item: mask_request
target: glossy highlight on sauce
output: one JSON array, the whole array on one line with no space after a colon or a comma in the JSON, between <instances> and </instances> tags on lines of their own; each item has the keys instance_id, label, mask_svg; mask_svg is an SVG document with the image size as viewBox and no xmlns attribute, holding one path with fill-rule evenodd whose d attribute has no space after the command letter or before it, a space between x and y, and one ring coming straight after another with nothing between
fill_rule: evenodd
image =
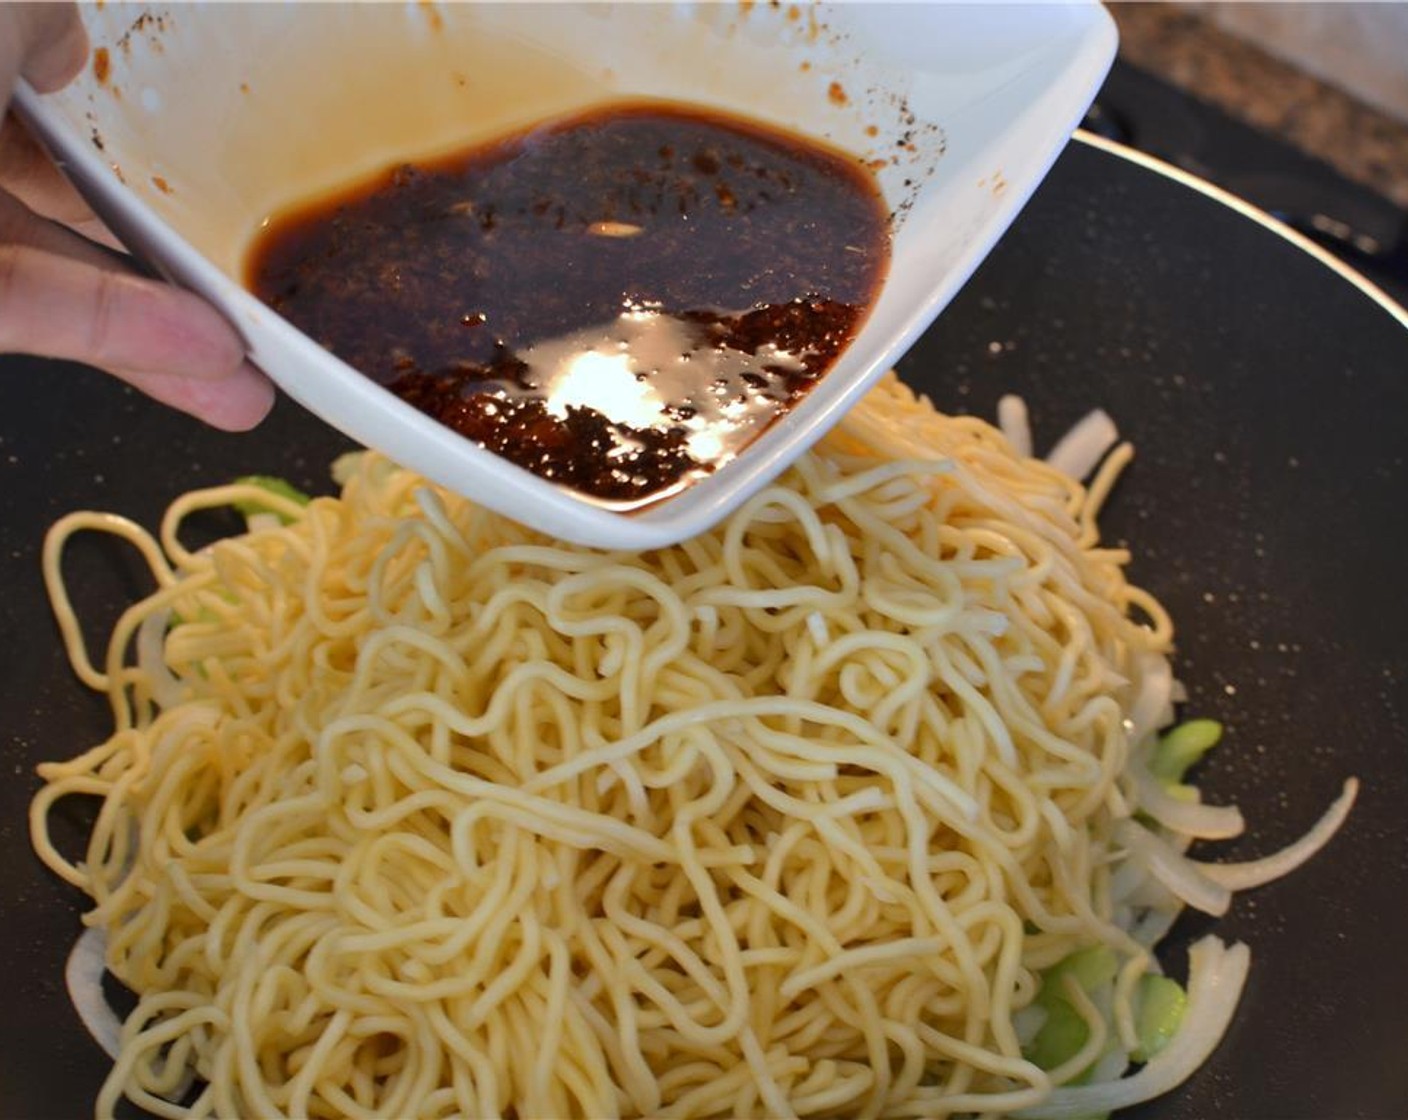
<instances>
[{"instance_id":1,"label":"glossy highlight on sauce","mask_svg":"<svg viewBox=\"0 0 1408 1120\"><path fill-rule=\"evenodd\" d=\"M805 394L853 338L879 288L889 258L889 221L877 184L859 159L763 125L675 104L632 101L553 121L431 162L403 166L272 220L250 252L247 281L258 296L333 353L448 427L553 482L616 508L631 508L669 495L730 459Z\"/></svg>"}]
</instances>

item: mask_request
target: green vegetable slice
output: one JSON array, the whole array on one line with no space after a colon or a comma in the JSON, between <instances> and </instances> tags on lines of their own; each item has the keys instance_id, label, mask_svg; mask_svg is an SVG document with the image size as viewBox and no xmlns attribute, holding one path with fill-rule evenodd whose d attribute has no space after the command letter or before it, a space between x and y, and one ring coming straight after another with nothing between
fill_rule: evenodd
<instances>
[{"instance_id":1,"label":"green vegetable slice","mask_svg":"<svg viewBox=\"0 0 1408 1120\"><path fill-rule=\"evenodd\" d=\"M1140 1046L1130 1055L1135 1061L1146 1062L1165 1047L1180 1027L1187 1009L1187 995L1182 986L1166 976L1151 974L1142 977L1136 995L1136 1027Z\"/></svg>"},{"instance_id":2,"label":"green vegetable slice","mask_svg":"<svg viewBox=\"0 0 1408 1120\"><path fill-rule=\"evenodd\" d=\"M1088 1028L1079 1014L1064 997L1047 998L1045 994L1050 988L1044 984L1043 996L1038 999L1047 1007L1047 1017L1034 1038L1027 1046L1025 1057L1043 1070L1054 1069L1072 1058L1086 1044L1089 1034Z\"/></svg>"},{"instance_id":3,"label":"green vegetable slice","mask_svg":"<svg viewBox=\"0 0 1408 1120\"><path fill-rule=\"evenodd\" d=\"M1098 1001L1098 994L1112 988L1120 963L1111 948L1096 945L1070 955L1042 974L1042 985L1035 1002L1047 1012L1043 1025L1023 1051L1027 1059L1044 1069L1055 1069L1072 1059L1088 1041L1089 1031L1083 1018L1065 995L1064 977L1069 976ZM1140 1045L1130 1056L1136 1062L1146 1062L1166 1046L1182 1024L1187 1005L1187 994L1178 983L1164 976L1151 974L1142 977L1135 993L1135 1025ZM1070 1085L1087 1084L1097 1062L1066 1083ZM1080 1120L1108 1120L1108 1114L1080 1118Z\"/></svg>"},{"instance_id":4,"label":"green vegetable slice","mask_svg":"<svg viewBox=\"0 0 1408 1120\"><path fill-rule=\"evenodd\" d=\"M1188 769L1221 739L1223 728L1219 722L1208 719L1193 719L1174 727L1163 735L1155 748L1150 767L1151 773L1160 780L1171 785L1181 783Z\"/></svg>"},{"instance_id":5,"label":"green vegetable slice","mask_svg":"<svg viewBox=\"0 0 1408 1120\"><path fill-rule=\"evenodd\" d=\"M1076 952L1069 955L1047 972L1043 982L1043 994L1049 992L1060 997L1060 985L1064 976L1070 973L1086 992L1094 992L1097 988L1114 980L1119 966L1115 953L1108 946L1096 945Z\"/></svg>"},{"instance_id":6,"label":"green vegetable slice","mask_svg":"<svg viewBox=\"0 0 1408 1120\"><path fill-rule=\"evenodd\" d=\"M1026 1049L1025 1056L1042 1069L1054 1069L1072 1058L1087 1042L1089 1030L1081 1016L1064 996L1049 996L1048 1017L1034 1040ZM1097 1062L1093 1061L1090 1066L1066 1082L1069 1087L1088 1083ZM1110 1113L1099 1113L1080 1117L1075 1120L1108 1120ZM1044 995L1054 990L1047 982L1042 990Z\"/></svg>"},{"instance_id":7,"label":"green vegetable slice","mask_svg":"<svg viewBox=\"0 0 1408 1120\"><path fill-rule=\"evenodd\" d=\"M173 609L170 614L167 624L168 631L179 625L183 625L194 622L204 624L216 623L220 621L219 616L208 607L201 607L200 611L193 618L185 616Z\"/></svg>"},{"instance_id":8,"label":"green vegetable slice","mask_svg":"<svg viewBox=\"0 0 1408 1120\"><path fill-rule=\"evenodd\" d=\"M1024 1053L1027 1058L1042 1069L1053 1069L1070 1060L1088 1042L1089 1030L1081 1016L1066 997L1063 990L1064 977L1069 975L1089 994L1112 984L1118 969L1118 960L1110 948L1100 944L1071 954L1047 970L1042 977L1042 985L1035 1001L1047 1011L1046 1019ZM1088 1070L1068 1083L1080 1084L1088 1074Z\"/></svg>"},{"instance_id":9,"label":"green vegetable slice","mask_svg":"<svg viewBox=\"0 0 1408 1120\"><path fill-rule=\"evenodd\" d=\"M307 505L311 499L308 495L295 487L284 479L272 476L252 475L241 477L235 480L235 484L254 486L280 497L301 505ZM233 503L235 508L247 517L259 514L273 513L285 524L292 523L292 518L256 500L243 500Z\"/></svg>"}]
</instances>

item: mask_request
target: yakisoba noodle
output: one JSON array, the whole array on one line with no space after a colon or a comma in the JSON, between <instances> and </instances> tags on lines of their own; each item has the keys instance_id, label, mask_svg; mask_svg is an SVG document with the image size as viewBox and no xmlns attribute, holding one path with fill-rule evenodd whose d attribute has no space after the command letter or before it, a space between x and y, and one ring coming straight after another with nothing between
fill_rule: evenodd
<instances>
[{"instance_id":1,"label":"yakisoba noodle","mask_svg":"<svg viewBox=\"0 0 1408 1120\"><path fill-rule=\"evenodd\" d=\"M1089 490L1012 448L981 421L942 417L889 380L826 442L712 533L641 556L556 544L367 453L345 464L342 494L304 507L239 486L187 493L169 509L159 543L125 520L74 514L50 533L44 568L75 667L114 703L114 736L72 762L45 765L32 816L35 845L49 866L91 895L112 972L140 995L97 1109L108 1116L123 1094L161 1116L269 1117L940 1116L1063 1107L1059 1085L1104 1053L1107 1079L1134 1047L1133 991L1153 962L1138 919L1179 903L1144 870L1125 879L1132 746L1168 713L1153 709L1130 727L1150 665L1163 665L1172 630L1163 609L1123 577L1124 551L1099 547L1093 518L1118 461ZM121 616L102 667L88 664L59 569L65 540L89 527L116 533L142 549L159 589ZM1072 1060L1046 1071L1023 1056L1024 1020L1046 970L1092 944L1110 947L1121 964L1105 1008L1068 983L1090 1036ZM290 519L191 553L177 539L188 513L254 496ZM83 861L68 863L48 841L47 813L58 799L81 792L104 799ZM1215 944L1198 950L1244 972L1245 961Z\"/></svg>"}]
</instances>

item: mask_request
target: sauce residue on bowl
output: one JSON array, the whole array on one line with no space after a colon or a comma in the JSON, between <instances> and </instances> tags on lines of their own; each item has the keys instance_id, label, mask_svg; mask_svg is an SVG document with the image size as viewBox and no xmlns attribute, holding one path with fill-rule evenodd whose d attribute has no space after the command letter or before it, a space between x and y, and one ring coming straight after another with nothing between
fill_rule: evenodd
<instances>
[{"instance_id":1,"label":"sauce residue on bowl","mask_svg":"<svg viewBox=\"0 0 1408 1120\"><path fill-rule=\"evenodd\" d=\"M430 162L406 165L271 219L248 254L247 284L261 299L346 362L452 429L529 470L612 508L634 508L673 493L730 459L803 396L854 337L882 282L889 258L888 212L874 177L858 158L756 122L669 103L618 103L540 125Z\"/></svg>"}]
</instances>

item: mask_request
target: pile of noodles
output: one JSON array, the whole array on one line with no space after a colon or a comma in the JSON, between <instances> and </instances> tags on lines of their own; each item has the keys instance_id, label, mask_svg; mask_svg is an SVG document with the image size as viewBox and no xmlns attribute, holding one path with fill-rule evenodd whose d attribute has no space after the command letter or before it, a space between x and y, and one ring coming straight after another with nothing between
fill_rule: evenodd
<instances>
[{"instance_id":1,"label":"pile of noodles","mask_svg":"<svg viewBox=\"0 0 1408 1120\"><path fill-rule=\"evenodd\" d=\"M1155 963L1148 949L1185 901L1225 908L1228 888L1181 856L1182 843L1140 810L1139 746L1170 716L1169 617L1123 575L1126 552L1100 546L1093 517L1125 455L1115 455L1088 490L975 419L945 418L889 380L819 447L715 530L678 546L634 556L554 543L367 453L342 464L342 494L301 505L239 485L189 493L172 505L157 541L120 517L76 513L50 534L45 572L77 671L113 701L113 737L70 762L45 765L31 823L39 855L92 898L106 966L141 998L123 1026L97 1112L110 1115L123 1094L161 1116L466 1117L1067 1115L1130 1103L1185 1077L1222 1033L1246 971L1245 947L1196 946L1187 1026L1165 1054L1120 1080L1135 1046L1131 993ZM122 615L101 668L84 652L59 569L67 537L96 527L129 539L149 560L158 589ZM1023 1020L1046 969L1095 944L1121 962L1108 1009L1071 990L1091 1035L1079 1058L1048 1071L1023 1057ZM177 538L187 514L255 496L284 518L192 553ZM50 807L74 793L103 799L84 859L69 863L48 839ZM1103 1054L1098 1086L1058 1089Z\"/></svg>"}]
</instances>

